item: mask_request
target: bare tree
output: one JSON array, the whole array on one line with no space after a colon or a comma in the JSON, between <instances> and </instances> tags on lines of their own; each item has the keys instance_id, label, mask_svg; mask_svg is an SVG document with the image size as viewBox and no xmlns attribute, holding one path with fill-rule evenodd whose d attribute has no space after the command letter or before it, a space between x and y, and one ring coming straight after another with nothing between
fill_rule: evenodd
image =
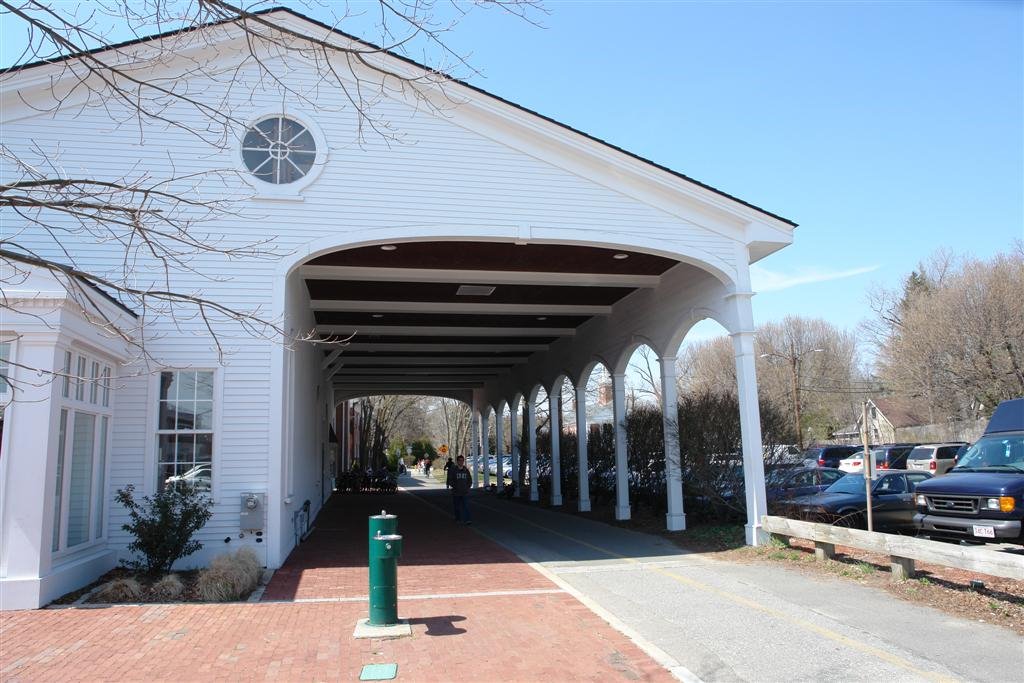
<instances>
[{"instance_id":1,"label":"bare tree","mask_svg":"<svg viewBox=\"0 0 1024 683\"><path fill-rule=\"evenodd\" d=\"M824 320L788 316L781 321L759 326L755 332L756 367L759 393L762 399L788 412L793 430L791 436L795 442L827 438L836 429L855 420L855 408L874 386L861 366L856 338L852 332L842 330ZM735 394L737 385L733 345L728 337L722 336L686 347L680 357L680 374L681 394L691 396L726 393Z\"/></svg>"},{"instance_id":2,"label":"bare tree","mask_svg":"<svg viewBox=\"0 0 1024 683\"><path fill-rule=\"evenodd\" d=\"M951 260L941 255L923 264L906 282L902 293L898 322L885 317L877 324L885 335L880 341L878 360L880 374L895 393L927 402L933 422L976 417L989 412L1002 400L1024 395L1024 309L1021 305L1021 294L1024 290L1024 242L1017 240L1008 251L985 261L974 259ZM897 294L889 292L889 299L896 299Z\"/></svg>"},{"instance_id":3,"label":"bare tree","mask_svg":"<svg viewBox=\"0 0 1024 683\"><path fill-rule=\"evenodd\" d=\"M230 2L226 0L100 0L89 4L29 0L0 0L7 38L21 28L25 45L16 62L0 71L0 84L13 82L27 66L39 70L50 86L16 91L21 106L38 113L79 112L95 107L119 129L135 132L141 144L150 130L176 131L218 151L246 134L235 104L260 92L322 108L321 92L342 92L345 108L354 112L359 142L370 134L398 144L402 137L375 105L391 95L411 98L429 109L454 103L445 87L452 77L474 72L464 57L448 47L447 35L470 7L492 7L529 21L538 0L485 0L451 5L430 0L374 3L379 46L353 38L337 30L357 18L346 5L310 30L298 30L265 2ZM310 330L294 330L260 310L229 306L206 294L206 288L181 289L182 274L215 284L221 279L208 268L211 259L277 260L283 255L270 240L231 241L202 228L214 218L238 214L240 197L234 169L211 169L202 173L172 171L158 177L142 163L115 175L66 169L60 145L0 143L0 212L6 227L0 238L0 285L9 290L38 270L50 273L106 333L124 341L148 364L147 321L160 318L191 329L197 324L223 357L222 337L239 333L279 342L339 344L345 340L317 338ZM140 315L130 328L112 319L96 319L86 297L98 287ZM104 267L82 260L74 245L102 245ZM313 66L314 85L288 78L297 63ZM412 52L436 58L429 69L401 56ZM218 87L192 87L196 78ZM11 308L7 299L0 297L0 313ZM221 49L225 38L241 49ZM255 71L257 83L240 75ZM308 11L323 8L311 0ZM135 40L119 41L126 31Z\"/></svg>"}]
</instances>

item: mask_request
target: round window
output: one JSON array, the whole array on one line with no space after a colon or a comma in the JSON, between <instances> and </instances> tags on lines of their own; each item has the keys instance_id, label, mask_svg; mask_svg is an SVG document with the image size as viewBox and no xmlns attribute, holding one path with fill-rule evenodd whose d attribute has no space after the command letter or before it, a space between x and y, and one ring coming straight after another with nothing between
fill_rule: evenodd
<instances>
[{"instance_id":1,"label":"round window","mask_svg":"<svg viewBox=\"0 0 1024 683\"><path fill-rule=\"evenodd\" d=\"M316 146L313 136L304 126L293 120L282 116L277 116L262 120L249 129L243 140L242 147L243 160L247 168L259 179L274 184L285 184L297 181L309 173L316 159Z\"/></svg>"}]
</instances>

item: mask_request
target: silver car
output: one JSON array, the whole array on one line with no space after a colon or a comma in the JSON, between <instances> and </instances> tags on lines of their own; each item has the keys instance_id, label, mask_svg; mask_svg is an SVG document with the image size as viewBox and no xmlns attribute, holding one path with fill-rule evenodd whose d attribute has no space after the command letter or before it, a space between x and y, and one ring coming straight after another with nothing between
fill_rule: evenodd
<instances>
[{"instance_id":1,"label":"silver car","mask_svg":"<svg viewBox=\"0 0 1024 683\"><path fill-rule=\"evenodd\" d=\"M907 457L906 468L910 470L927 471L936 476L945 474L955 466L958 454L969 445L964 442L950 442L938 444L927 444L914 447Z\"/></svg>"}]
</instances>

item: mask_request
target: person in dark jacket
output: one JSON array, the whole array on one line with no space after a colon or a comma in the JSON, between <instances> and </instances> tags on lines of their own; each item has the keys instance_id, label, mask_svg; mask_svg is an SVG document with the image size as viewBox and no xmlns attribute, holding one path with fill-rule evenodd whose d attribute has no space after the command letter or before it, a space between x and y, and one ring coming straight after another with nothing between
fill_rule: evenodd
<instances>
[{"instance_id":1,"label":"person in dark jacket","mask_svg":"<svg viewBox=\"0 0 1024 683\"><path fill-rule=\"evenodd\" d=\"M458 456L455 466L449 472L448 480L451 486L455 520L460 521L467 525L471 524L470 514L467 495L470 489L472 480L471 473L465 465L465 460L463 456Z\"/></svg>"},{"instance_id":2,"label":"person in dark jacket","mask_svg":"<svg viewBox=\"0 0 1024 683\"><path fill-rule=\"evenodd\" d=\"M449 456L446 461L444 468L446 479L446 488L451 488L451 480L452 470L454 469L455 465L451 457Z\"/></svg>"}]
</instances>

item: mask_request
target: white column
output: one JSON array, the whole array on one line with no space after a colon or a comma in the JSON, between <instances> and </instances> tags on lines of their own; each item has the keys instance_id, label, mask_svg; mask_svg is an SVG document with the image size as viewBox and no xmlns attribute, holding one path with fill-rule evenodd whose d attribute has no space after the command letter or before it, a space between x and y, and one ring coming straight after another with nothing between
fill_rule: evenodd
<instances>
[{"instance_id":1,"label":"white column","mask_svg":"<svg viewBox=\"0 0 1024 683\"><path fill-rule=\"evenodd\" d=\"M579 489L578 506L578 512L589 512L591 508L589 493L589 471L587 447L588 439L586 419L586 385L575 388L577 444L578 468L578 485Z\"/></svg>"},{"instance_id":2,"label":"white column","mask_svg":"<svg viewBox=\"0 0 1024 683\"><path fill-rule=\"evenodd\" d=\"M496 490L501 493L504 489L503 465L504 449L504 416L503 409L499 408L495 414L495 422L496 444L495 452L496 468Z\"/></svg>"},{"instance_id":3,"label":"white column","mask_svg":"<svg viewBox=\"0 0 1024 683\"><path fill-rule=\"evenodd\" d=\"M549 397L551 452L551 506L560 506L562 502L560 471L560 417L559 395L553 392Z\"/></svg>"},{"instance_id":4,"label":"white column","mask_svg":"<svg viewBox=\"0 0 1024 683\"><path fill-rule=\"evenodd\" d=\"M628 467L625 410L625 383L624 374L612 374L613 388L613 401L615 444L616 493L615 519L620 520L628 520L631 516L628 482Z\"/></svg>"},{"instance_id":5,"label":"white column","mask_svg":"<svg viewBox=\"0 0 1024 683\"><path fill-rule=\"evenodd\" d=\"M537 474L536 419L536 402L533 400L527 400L527 413L526 417L527 427L529 467L529 473L531 485L530 494L530 500L533 502L539 502L539 490Z\"/></svg>"},{"instance_id":6,"label":"white column","mask_svg":"<svg viewBox=\"0 0 1024 683\"><path fill-rule=\"evenodd\" d=\"M9 366L13 386L18 387L17 401L7 407L6 462L2 463L0 526L3 542L0 558L4 569L0 583L3 610L35 609L61 594L52 595L52 587L48 592L42 578L50 574L53 530L58 521L54 516L60 406L59 393L63 380L38 374L28 368L50 369L62 367L55 335L42 335L36 340L25 334L17 342L15 360L20 366ZM64 479L70 475L71 453L64 453ZM69 410L67 430L71 430L71 414ZM66 511L68 503L66 499L63 504Z\"/></svg>"},{"instance_id":7,"label":"white column","mask_svg":"<svg viewBox=\"0 0 1024 683\"><path fill-rule=\"evenodd\" d=\"M487 489L489 485L489 423L490 409L487 407L481 415L481 456L479 460L481 476L481 487Z\"/></svg>"},{"instance_id":8,"label":"white column","mask_svg":"<svg viewBox=\"0 0 1024 683\"><path fill-rule=\"evenodd\" d=\"M480 413L474 410L471 416L471 430L472 432L470 442L471 449L472 463L470 467L472 471L472 488L478 487L478 464L480 457L480 429L479 427Z\"/></svg>"},{"instance_id":9,"label":"white column","mask_svg":"<svg viewBox=\"0 0 1024 683\"><path fill-rule=\"evenodd\" d=\"M757 545L762 541L761 524L762 517L767 514L766 508L763 451L756 379L753 333L748 331L732 335L735 357L740 415L746 502L748 518L745 528L746 542L750 545ZM745 303L749 307L749 299L744 298Z\"/></svg>"},{"instance_id":10,"label":"white column","mask_svg":"<svg viewBox=\"0 0 1024 683\"><path fill-rule=\"evenodd\" d=\"M519 474L519 460L520 456L519 431L517 428L517 410L510 408L510 431L511 453L511 462L512 466L514 495L518 498L521 494L521 480Z\"/></svg>"},{"instance_id":11,"label":"white column","mask_svg":"<svg viewBox=\"0 0 1024 683\"><path fill-rule=\"evenodd\" d=\"M679 438L675 357L659 358L662 385L665 468L668 510L666 517L666 528L670 531L684 530L686 526L683 505L683 492L681 476L680 444Z\"/></svg>"}]
</instances>

